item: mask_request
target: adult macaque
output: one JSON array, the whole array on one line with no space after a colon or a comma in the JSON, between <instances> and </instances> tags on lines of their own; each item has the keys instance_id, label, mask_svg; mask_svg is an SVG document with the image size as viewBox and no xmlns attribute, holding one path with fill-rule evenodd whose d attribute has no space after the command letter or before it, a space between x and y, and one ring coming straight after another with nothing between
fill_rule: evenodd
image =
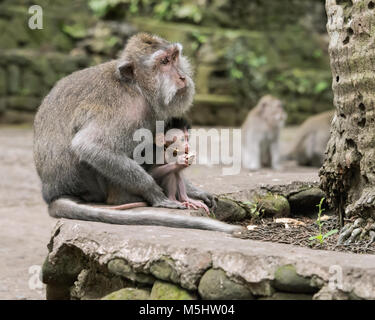
<instances>
[{"instance_id":1,"label":"adult macaque","mask_svg":"<svg viewBox=\"0 0 375 320\"><path fill-rule=\"evenodd\" d=\"M195 209L203 208L209 214L209 208L203 202L189 198L187 193L184 179L182 175L182 170L186 168L192 164L196 156L191 152L188 140L189 136L188 131L191 127L189 123L183 118L173 118L166 124L165 131L161 136L156 136L154 149L158 146L164 148L164 164L153 164L146 170L162 188L168 199L181 202L186 208ZM147 202L138 202L115 206L107 206L106 208L111 209L124 210L137 207L143 207L147 206ZM112 202L111 198L117 198L118 189L109 190L109 195L107 201ZM156 159L156 151L154 151L154 159Z\"/></svg>"},{"instance_id":2,"label":"adult macaque","mask_svg":"<svg viewBox=\"0 0 375 320\"><path fill-rule=\"evenodd\" d=\"M292 160L296 160L299 165L308 166L320 167L323 163L326 148L330 135L330 127L335 112L331 110L311 117L304 121L298 131L296 140L291 150L287 155L287 159Z\"/></svg>"},{"instance_id":3,"label":"adult macaque","mask_svg":"<svg viewBox=\"0 0 375 320\"><path fill-rule=\"evenodd\" d=\"M113 205L145 201L152 207L185 208L182 203L168 199L161 188L149 173L133 159L133 151L138 142L133 140L133 134L139 128L145 128L155 134L156 120L165 120L181 116L191 105L194 93L194 86L188 61L182 54L182 46L148 34L138 34L129 40L120 59L105 63L76 72L60 80L43 101L36 115L34 125L34 157L37 171L42 181L42 194L49 207L49 214L54 217L106 222L115 224L160 225L175 227L195 228L231 232L239 228L209 218L184 216L160 212L149 208L120 211L93 207L90 203L107 203L108 190L114 187L120 190L116 199L111 199ZM185 181L188 196L194 199L202 200L210 207L215 207L214 196L192 186L189 182Z\"/></svg>"},{"instance_id":4,"label":"adult macaque","mask_svg":"<svg viewBox=\"0 0 375 320\"><path fill-rule=\"evenodd\" d=\"M262 167L270 167L274 169L280 169L279 137L281 128L283 127L287 116L283 108L282 102L276 98L266 94L249 113L242 127L242 164L245 169L256 170Z\"/></svg>"}]
</instances>

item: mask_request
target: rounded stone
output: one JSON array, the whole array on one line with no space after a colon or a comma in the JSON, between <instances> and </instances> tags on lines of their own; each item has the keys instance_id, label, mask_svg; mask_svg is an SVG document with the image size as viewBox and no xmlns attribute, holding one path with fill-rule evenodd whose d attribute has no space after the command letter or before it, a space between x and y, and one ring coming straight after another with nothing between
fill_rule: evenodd
<instances>
[{"instance_id":1,"label":"rounded stone","mask_svg":"<svg viewBox=\"0 0 375 320\"><path fill-rule=\"evenodd\" d=\"M249 289L245 286L229 279L223 270L219 269L210 269L203 275L201 279L198 287L198 291L202 299L209 300L252 300L253 297Z\"/></svg>"},{"instance_id":2,"label":"rounded stone","mask_svg":"<svg viewBox=\"0 0 375 320\"><path fill-rule=\"evenodd\" d=\"M223 198L218 198L217 201L217 207L215 211L215 215L218 220L232 222L240 221L244 220L247 216L247 214L246 210L236 203L236 202L229 199Z\"/></svg>"},{"instance_id":3,"label":"rounded stone","mask_svg":"<svg viewBox=\"0 0 375 320\"><path fill-rule=\"evenodd\" d=\"M150 273L155 277L161 280L169 281L174 282L178 282L178 277L177 273L174 268L174 264L173 260L167 257L162 257L160 260L153 262L151 266L150 267Z\"/></svg>"},{"instance_id":4,"label":"rounded stone","mask_svg":"<svg viewBox=\"0 0 375 320\"><path fill-rule=\"evenodd\" d=\"M150 297L150 291L143 289L129 288L125 288L111 293L103 297L101 300L148 300Z\"/></svg>"},{"instance_id":5,"label":"rounded stone","mask_svg":"<svg viewBox=\"0 0 375 320\"><path fill-rule=\"evenodd\" d=\"M273 296L267 297L259 298L259 300L311 300L313 299L313 295L298 293L291 293L277 292L272 295Z\"/></svg>"},{"instance_id":6,"label":"rounded stone","mask_svg":"<svg viewBox=\"0 0 375 320\"><path fill-rule=\"evenodd\" d=\"M162 281L155 281L155 282L152 288L150 298L152 300L195 300L196 298L193 294L186 290L174 284Z\"/></svg>"},{"instance_id":7,"label":"rounded stone","mask_svg":"<svg viewBox=\"0 0 375 320\"><path fill-rule=\"evenodd\" d=\"M258 197L256 200L258 205L258 209L262 215L262 216L271 217L288 217L290 214L290 206L288 200L284 197L280 195L274 194L269 193L269 194L262 196Z\"/></svg>"},{"instance_id":8,"label":"rounded stone","mask_svg":"<svg viewBox=\"0 0 375 320\"><path fill-rule=\"evenodd\" d=\"M317 207L323 197L325 197L325 194L320 188L314 187L309 189L299 192L290 196L288 200L290 205L291 211L293 214L302 215L317 213L318 210Z\"/></svg>"},{"instance_id":9,"label":"rounded stone","mask_svg":"<svg viewBox=\"0 0 375 320\"><path fill-rule=\"evenodd\" d=\"M132 281L144 284L153 284L155 280L153 276L148 274L137 272L135 272L132 268L126 261L122 259L117 258L108 262L108 270L112 273L116 275L121 276Z\"/></svg>"},{"instance_id":10,"label":"rounded stone","mask_svg":"<svg viewBox=\"0 0 375 320\"><path fill-rule=\"evenodd\" d=\"M277 289L281 291L289 292L294 293L314 293L318 291L318 288L312 286L310 278L303 277L297 274L295 267L292 265L286 265L280 267L276 270L275 275L273 286Z\"/></svg>"}]
</instances>

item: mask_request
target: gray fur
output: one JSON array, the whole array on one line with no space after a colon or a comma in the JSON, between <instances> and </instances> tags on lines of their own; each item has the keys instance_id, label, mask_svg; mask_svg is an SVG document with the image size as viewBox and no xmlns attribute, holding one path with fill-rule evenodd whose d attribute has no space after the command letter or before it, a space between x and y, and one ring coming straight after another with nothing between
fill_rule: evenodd
<instances>
[{"instance_id":1,"label":"gray fur","mask_svg":"<svg viewBox=\"0 0 375 320\"><path fill-rule=\"evenodd\" d=\"M184 58L178 67L186 78L187 87L170 100L170 104L156 104L164 93L160 90L157 70L142 65L140 55L149 55L157 50L166 46L165 41L149 35L141 34L130 39L121 58L76 72L60 80L42 102L34 120L34 157L36 168L42 182L42 192L44 200L49 204L49 215L57 217L121 224L151 224L225 231L233 229L233 227L208 219L147 212L122 211L100 209L77 203L109 203L108 195L110 188L120 190L110 204L118 205L130 202L143 200L155 207L183 208L178 203L168 199L161 188L147 171L132 159L134 149L138 143L132 139L134 132L139 128L146 128L155 133L155 120L165 120L176 115L180 116L189 109L194 93L194 85L188 69L184 70L188 62ZM208 206L214 206L215 202L212 195L189 185L188 195L193 198L205 201ZM122 77L118 67L122 65L123 60L132 70L126 69L126 77Z\"/></svg>"},{"instance_id":2,"label":"gray fur","mask_svg":"<svg viewBox=\"0 0 375 320\"><path fill-rule=\"evenodd\" d=\"M240 230L242 227L227 224L213 219L202 217L190 217L179 215L154 211L150 210L150 208L144 209L130 209L122 211L104 209L102 208L94 208L88 205L80 204L70 199L61 198L49 204L49 212L51 216L59 218L64 218L103 222L113 224L136 225L155 225L180 228L190 228L217 231L231 233Z\"/></svg>"}]
</instances>

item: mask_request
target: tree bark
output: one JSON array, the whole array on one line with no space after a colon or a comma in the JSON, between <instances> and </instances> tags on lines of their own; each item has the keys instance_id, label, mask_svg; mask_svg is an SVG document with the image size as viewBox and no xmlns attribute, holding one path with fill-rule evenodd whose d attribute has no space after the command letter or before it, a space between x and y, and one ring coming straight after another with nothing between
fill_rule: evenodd
<instances>
[{"instance_id":1,"label":"tree bark","mask_svg":"<svg viewBox=\"0 0 375 320\"><path fill-rule=\"evenodd\" d=\"M361 217L364 221L369 218L375 218L375 79L375 1L365 0L326 0L326 8L328 19L327 28L330 39L329 50L331 67L333 79L334 104L336 112L331 125L331 136L326 151L326 159L320 172L321 186L326 193L328 202L337 210L342 225L345 218Z\"/></svg>"}]
</instances>

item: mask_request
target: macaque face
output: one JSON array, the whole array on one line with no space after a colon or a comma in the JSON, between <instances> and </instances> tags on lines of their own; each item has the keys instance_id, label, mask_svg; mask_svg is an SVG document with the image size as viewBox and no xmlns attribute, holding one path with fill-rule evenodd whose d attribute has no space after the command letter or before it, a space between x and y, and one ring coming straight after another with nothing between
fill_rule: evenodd
<instances>
[{"instance_id":1,"label":"macaque face","mask_svg":"<svg viewBox=\"0 0 375 320\"><path fill-rule=\"evenodd\" d=\"M282 128L287 118L287 114L284 110L282 102L277 99L273 99L272 101L268 101L268 102L264 107L263 114L262 112L262 117L264 118L271 128Z\"/></svg>"},{"instance_id":2,"label":"macaque face","mask_svg":"<svg viewBox=\"0 0 375 320\"><path fill-rule=\"evenodd\" d=\"M157 62L160 64L159 68L161 73L167 78L169 78L169 80L174 86L178 90L184 89L186 86L186 78L185 74L181 69L179 65L180 52L177 46L172 49L167 50L163 53L157 58Z\"/></svg>"},{"instance_id":3,"label":"macaque face","mask_svg":"<svg viewBox=\"0 0 375 320\"><path fill-rule=\"evenodd\" d=\"M156 73L160 102L166 106L177 106L182 101L191 100L194 93L194 84L191 75L190 65L186 59L182 54L182 45L178 44L172 44L165 49L161 49L152 54L148 63L151 61L153 69Z\"/></svg>"},{"instance_id":4,"label":"macaque face","mask_svg":"<svg viewBox=\"0 0 375 320\"><path fill-rule=\"evenodd\" d=\"M116 75L121 82L129 84L142 93L143 97L154 110L158 119L166 119L172 117L179 117L191 106L195 92L195 87L192 78L192 72L190 64L186 57L182 55L183 46L179 43L171 43L155 35L140 34L133 37L129 40L117 65L116 71Z\"/></svg>"},{"instance_id":5,"label":"macaque face","mask_svg":"<svg viewBox=\"0 0 375 320\"><path fill-rule=\"evenodd\" d=\"M169 129L164 138L165 154L165 159L166 163L170 163L175 162L188 165L192 164L195 158L195 154L191 152L189 142L189 134L186 128L184 130L176 129Z\"/></svg>"}]
</instances>

